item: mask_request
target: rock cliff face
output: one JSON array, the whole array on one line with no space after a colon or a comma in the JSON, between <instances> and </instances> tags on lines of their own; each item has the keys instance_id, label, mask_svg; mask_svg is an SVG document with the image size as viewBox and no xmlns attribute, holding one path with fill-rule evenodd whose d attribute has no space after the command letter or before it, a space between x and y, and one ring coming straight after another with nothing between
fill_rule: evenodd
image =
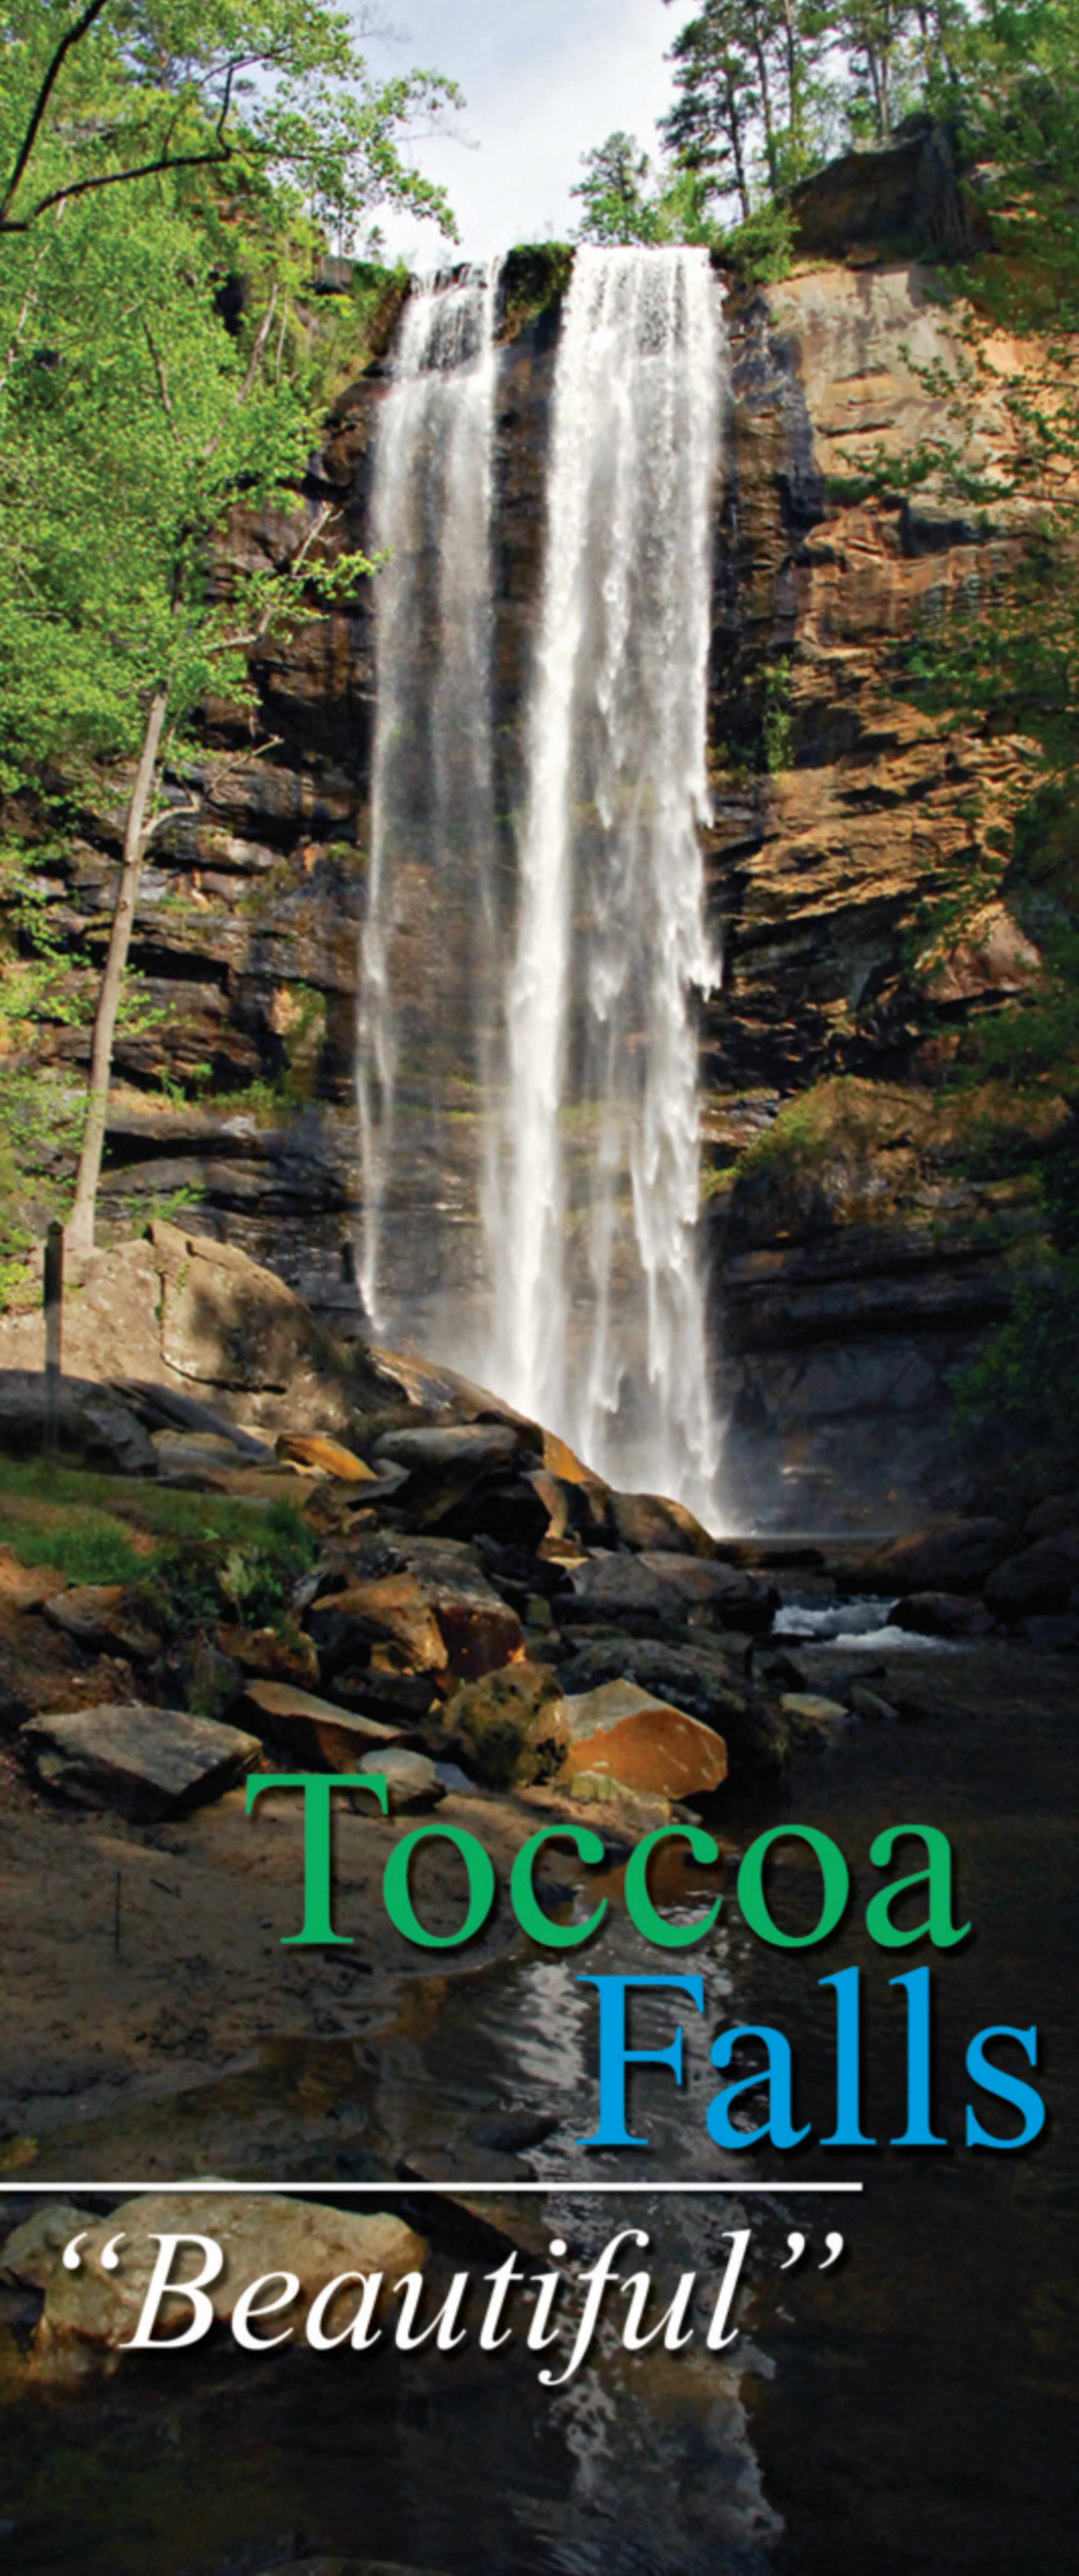
<instances>
[{"instance_id":1,"label":"rock cliff face","mask_svg":"<svg viewBox=\"0 0 1079 2576\"><path fill-rule=\"evenodd\" d=\"M803 262L783 285L727 292L734 375L717 524L711 718L714 819L708 837L709 894L726 980L703 1025L708 1227L716 1365L729 1419L729 1500L733 1517L893 1521L951 1493L947 1374L1006 1305L1008 1262L1036 1223L1013 1127L999 1102L983 1102L975 1155L933 1090L971 1008L991 1007L1036 972L1037 956L999 905L988 905L933 977L911 972L959 866L970 876L1005 778L1007 754L937 730L902 687L896 648L1008 540L986 538L938 509L855 498L858 469L881 447L909 451L930 426L931 402L917 373L943 349L948 320L932 270L856 249L843 261ZM224 706L207 717L207 751L233 750L233 766L216 765L209 807L159 834L140 898L135 955L157 1013L150 1028L122 1040L104 1189L118 1214L197 1194L199 1223L274 1265L338 1328L360 1325L350 1257L360 1190L351 1061L369 817L373 629L368 591L257 665L269 750L252 759L243 726ZM508 849L522 801L521 725L543 548L543 473L559 312L557 259L517 253L509 261L498 425L496 735ZM334 496L341 542L363 541L374 435L388 376L381 358L344 395L303 506ZM67 877L53 889L76 960L101 956L116 865L116 839L90 814ZM437 929L419 886L410 934L417 974L438 978ZM246 546L272 550L278 532L269 523L242 531ZM79 1057L86 1035L58 1032L55 1052ZM161 1099L161 1075L187 1094L182 1108Z\"/></svg>"}]
</instances>

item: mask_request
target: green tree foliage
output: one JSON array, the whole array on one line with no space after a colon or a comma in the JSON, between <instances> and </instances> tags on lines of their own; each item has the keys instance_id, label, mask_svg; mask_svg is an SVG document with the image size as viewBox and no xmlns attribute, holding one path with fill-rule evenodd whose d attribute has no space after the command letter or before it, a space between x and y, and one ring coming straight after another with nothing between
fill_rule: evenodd
<instances>
[{"instance_id":1,"label":"green tree foliage","mask_svg":"<svg viewBox=\"0 0 1079 2576\"><path fill-rule=\"evenodd\" d=\"M89 1100L72 1226L76 1247L91 1242L113 1039L144 848L165 814L157 809L162 764L207 694L245 696L250 647L302 615L314 579L323 598L344 592L372 568L357 554L325 559L326 508L298 498L321 419L317 380L294 304L330 223L346 238L387 199L451 221L442 199L407 164L399 151L415 109L447 97L447 85L423 74L376 92L365 80L348 19L300 0L95 0L79 16L52 0L3 11L12 74L0 105L3 239L0 260L0 785L8 794L61 762L70 777L86 759L133 759L119 894L95 1024ZM285 536L252 567L233 560L227 530L239 502L288 515Z\"/></svg>"},{"instance_id":2,"label":"green tree foliage","mask_svg":"<svg viewBox=\"0 0 1079 2576\"><path fill-rule=\"evenodd\" d=\"M639 150L635 137L616 130L599 146L580 156L586 176L571 189L570 195L581 200L582 212L576 237L599 244L625 244L656 239L656 206L648 191L653 169L648 155Z\"/></svg>"}]
</instances>

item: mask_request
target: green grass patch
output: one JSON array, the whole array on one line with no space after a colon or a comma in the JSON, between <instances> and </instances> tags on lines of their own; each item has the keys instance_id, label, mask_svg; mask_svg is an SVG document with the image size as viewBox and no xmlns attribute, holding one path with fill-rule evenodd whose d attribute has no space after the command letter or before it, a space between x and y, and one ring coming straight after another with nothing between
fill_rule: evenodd
<instances>
[{"instance_id":1,"label":"green grass patch","mask_svg":"<svg viewBox=\"0 0 1079 2576\"><path fill-rule=\"evenodd\" d=\"M314 1559L317 1543L298 1510L285 1501L266 1507L239 1499L183 1492L44 1462L0 1459L0 1541L10 1546L25 1565L53 1565L72 1583L138 1584L170 1624L228 1613L259 1625L273 1619Z\"/></svg>"}]
</instances>

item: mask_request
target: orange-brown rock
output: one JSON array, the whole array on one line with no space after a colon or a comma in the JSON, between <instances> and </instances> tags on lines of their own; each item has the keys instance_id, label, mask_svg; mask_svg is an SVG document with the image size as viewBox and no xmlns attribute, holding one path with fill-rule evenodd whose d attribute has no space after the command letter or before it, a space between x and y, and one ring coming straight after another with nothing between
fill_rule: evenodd
<instances>
[{"instance_id":1,"label":"orange-brown rock","mask_svg":"<svg viewBox=\"0 0 1079 2576\"><path fill-rule=\"evenodd\" d=\"M363 1756L370 1751L395 1745L402 1732L361 1713L346 1711L312 1693L282 1682L251 1680L246 1686L243 1706L251 1725L272 1741L281 1743L306 1763L337 1772L358 1768Z\"/></svg>"},{"instance_id":2,"label":"orange-brown rock","mask_svg":"<svg viewBox=\"0 0 1079 2576\"><path fill-rule=\"evenodd\" d=\"M714 1731L673 1707L655 1702L620 1718L591 1735L572 1741L565 1766L571 1778L593 1778L605 1773L635 1794L679 1800L715 1790L727 1775L726 1744Z\"/></svg>"},{"instance_id":3,"label":"orange-brown rock","mask_svg":"<svg viewBox=\"0 0 1079 2576\"><path fill-rule=\"evenodd\" d=\"M375 1481L375 1473L361 1458L341 1444L323 1435L292 1434L280 1434L275 1444L278 1457L283 1461L349 1482Z\"/></svg>"}]
</instances>

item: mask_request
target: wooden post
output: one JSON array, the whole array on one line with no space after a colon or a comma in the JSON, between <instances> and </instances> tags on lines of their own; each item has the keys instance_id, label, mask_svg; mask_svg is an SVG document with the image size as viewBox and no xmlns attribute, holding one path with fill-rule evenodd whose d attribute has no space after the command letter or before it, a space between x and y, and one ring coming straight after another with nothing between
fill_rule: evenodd
<instances>
[{"instance_id":1,"label":"wooden post","mask_svg":"<svg viewBox=\"0 0 1079 2576\"><path fill-rule=\"evenodd\" d=\"M44 1257L45 1392L45 1446L47 1454L54 1458L58 1449L60 1381L62 1366L62 1317L64 1250L64 1232L60 1222L53 1220L48 1226Z\"/></svg>"}]
</instances>

